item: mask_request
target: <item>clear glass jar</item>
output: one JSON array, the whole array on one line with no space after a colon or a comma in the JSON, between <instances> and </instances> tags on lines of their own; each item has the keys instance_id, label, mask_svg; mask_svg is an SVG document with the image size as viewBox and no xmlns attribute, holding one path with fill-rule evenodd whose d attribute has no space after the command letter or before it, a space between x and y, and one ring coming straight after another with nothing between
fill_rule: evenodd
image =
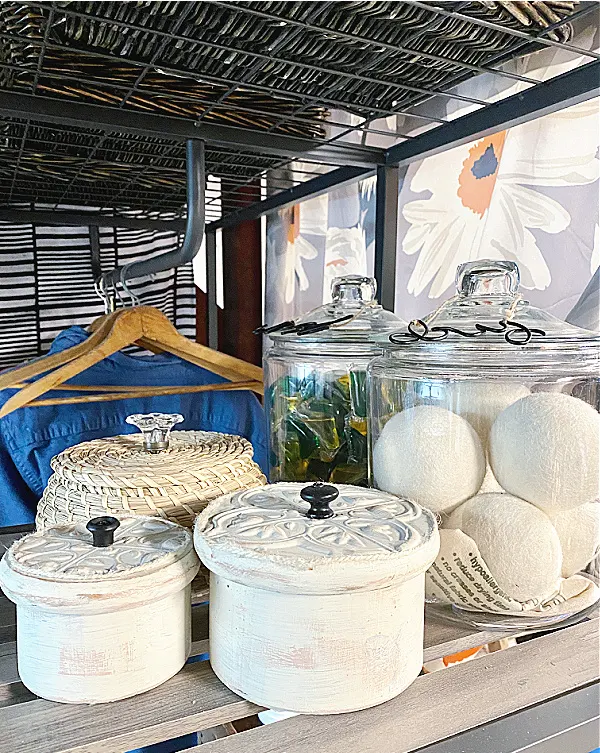
<instances>
[{"instance_id":1,"label":"clear glass jar","mask_svg":"<svg viewBox=\"0 0 600 753\"><path fill-rule=\"evenodd\" d=\"M599 334L572 326L528 304L518 292L519 270L513 262L483 260L460 265L457 275L458 294L422 321L411 322L407 330L391 337L396 347L371 363L368 369L371 470L374 486L413 500L438 514L441 527L441 552L426 576L428 599L450 605L472 624L489 627L513 625L523 627L553 623L586 611L598 598L598 586L581 574L600 548L599 457L600 419Z\"/></svg>"},{"instance_id":2,"label":"clear glass jar","mask_svg":"<svg viewBox=\"0 0 600 753\"><path fill-rule=\"evenodd\" d=\"M273 342L265 358L265 404L269 426L270 481L323 481L367 485L367 418L365 385L367 363L389 345L389 334L404 324L394 314L384 310L375 300L376 284L374 279L353 275L334 279L332 285L332 301L306 314L296 321L268 332Z\"/></svg>"}]
</instances>

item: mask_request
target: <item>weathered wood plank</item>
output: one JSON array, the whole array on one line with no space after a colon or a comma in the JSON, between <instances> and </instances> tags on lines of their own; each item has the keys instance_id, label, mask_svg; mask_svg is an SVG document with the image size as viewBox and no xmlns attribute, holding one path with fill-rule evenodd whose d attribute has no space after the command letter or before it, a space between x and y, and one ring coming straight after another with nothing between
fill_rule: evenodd
<instances>
[{"instance_id":1,"label":"weathered wood plank","mask_svg":"<svg viewBox=\"0 0 600 753\"><path fill-rule=\"evenodd\" d=\"M202 753L315 753L347 753L354 750L363 753L407 753L595 681L600 673L598 659L598 620L596 619L530 641L513 648L435 673L419 677L412 686L397 698L376 708L337 717L300 716L219 740L202 747Z\"/></svg>"},{"instance_id":2,"label":"weathered wood plank","mask_svg":"<svg viewBox=\"0 0 600 753\"><path fill-rule=\"evenodd\" d=\"M0 687L0 708L1 708L37 699L37 697L33 694L19 681L11 684L7 684Z\"/></svg>"},{"instance_id":3,"label":"weathered wood plank","mask_svg":"<svg viewBox=\"0 0 600 753\"><path fill-rule=\"evenodd\" d=\"M33 526L19 526L15 528L20 530L13 530L4 528L0 528L0 556L9 548L14 541L21 538L33 530Z\"/></svg>"},{"instance_id":4,"label":"weathered wood plank","mask_svg":"<svg viewBox=\"0 0 600 753\"><path fill-rule=\"evenodd\" d=\"M0 646L0 691L4 685L20 682L19 676L17 671L16 652L16 643L8 643Z\"/></svg>"},{"instance_id":5,"label":"weathered wood plank","mask_svg":"<svg viewBox=\"0 0 600 753\"><path fill-rule=\"evenodd\" d=\"M261 709L231 692L216 678L207 661L187 664L177 676L159 688L129 699L101 706L84 706L59 704L39 699L0 709L0 751L6 753L122 753L133 748L161 741L251 715Z\"/></svg>"},{"instance_id":6,"label":"weathered wood plank","mask_svg":"<svg viewBox=\"0 0 600 753\"><path fill-rule=\"evenodd\" d=\"M14 626L16 623L16 607L0 590L0 627Z\"/></svg>"},{"instance_id":7,"label":"weathered wood plank","mask_svg":"<svg viewBox=\"0 0 600 753\"><path fill-rule=\"evenodd\" d=\"M209 593L208 570L207 572L203 566L201 568L197 575L191 583L191 599L193 605L200 604L208 601Z\"/></svg>"}]
</instances>

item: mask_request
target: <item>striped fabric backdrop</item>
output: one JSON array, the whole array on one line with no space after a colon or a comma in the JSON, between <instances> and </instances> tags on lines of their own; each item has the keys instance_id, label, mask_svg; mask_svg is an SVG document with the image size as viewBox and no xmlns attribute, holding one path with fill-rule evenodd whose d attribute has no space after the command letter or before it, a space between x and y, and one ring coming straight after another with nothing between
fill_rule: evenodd
<instances>
[{"instance_id":1,"label":"striped fabric backdrop","mask_svg":"<svg viewBox=\"0 0 600 753\"><path fill-rule=\"evenodd\" d=\"M58 333L75 323L85 327L104 312L104 304L95 293L93 281L92 245L89 227L58 227L0 222L0 368L11 366L45 353ZM192 264L146 278L132 280L128 287L140 298L142 304L155 306L167 315L181 333L195 339L195 292ZM116 267L173 250L181 239L174 233L148 230L99 228L100 266L103 273ZM130 305L130 299L122 292L123 299Z\"/></svg>"}]
</instances>

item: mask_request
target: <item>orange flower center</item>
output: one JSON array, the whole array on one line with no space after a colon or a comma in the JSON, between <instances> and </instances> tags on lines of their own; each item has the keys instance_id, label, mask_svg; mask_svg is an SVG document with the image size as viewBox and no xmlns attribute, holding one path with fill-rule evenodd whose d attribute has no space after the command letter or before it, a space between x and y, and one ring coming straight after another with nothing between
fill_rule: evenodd
<instances>
[{"instance_id":1,"label":"orange flower center","mask_svg":"<svg viewBox=\"0 0 600 753\"><path fill-rule=\"evenodd\" d=\"M508 131L503 131L475 143L469 151L469 155L463 163L463 167L458 179L459 186L457 194L464 206L482 217L490 205L493 192L497 177L501 157L506 137Z\"/></svg>"},{"instance_id":2,"label":"orange flower center","mask_svg":"<svg viewBox=\"0 0 600 753\"><path fill-rule=\"evenodd\" d=\"M290 223L288 229L288 236L287 238L288 242L293 244L298 236L300 231L300 205L298 204L291 207L290 218Z\"/></svg>"}]
</instances>

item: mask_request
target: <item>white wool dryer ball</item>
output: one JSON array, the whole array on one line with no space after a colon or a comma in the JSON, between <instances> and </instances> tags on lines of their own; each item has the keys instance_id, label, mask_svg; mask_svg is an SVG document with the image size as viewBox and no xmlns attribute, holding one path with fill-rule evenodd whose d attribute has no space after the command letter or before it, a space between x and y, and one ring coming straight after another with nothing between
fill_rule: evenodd
<instances>
[{"instance_id":1,"label":"white wool dryer ball","mask_svg":"<svg viewBox=\"0 0 600 753\"><path fill-rule=\"evenodd\" d=\"M385 426L374 447L373 454L373 467L375 483L378 488L410 499L436 512L449 511L476 493L483 480L486 466L484 452L477 434L466 420L444 408L429 406L418 406L405 410L391 418Z\"/></svg>"},{"instance_id":2,"label":"white wool dryer ball","mask_svg":"<svg viewBox=\"0 0 600 753\"><path fill-rule=\"evenodd\" d=\"M490 462L496 479L506 491L539 506L543 510L548 512L571 508L598 498L600 482L600 414L584 401L566 394L554 393L538 393L524 397L504 410L495 421L490 432L489 446Z\"/></svg>"},{"instance_id":3,"label":"white wool dryer ball","mask_svg":"<svg viewBox=\"0 0 600 753\"><path fill-rule=\"evenodd\" d=\"M596 501L587 503L571 509L548 514L558 534L561 543L563 556L562 575L566 578L584 569L594 558L600 547L600 502Z\"/></svg>"},{"instance_id":4,"label":"white wool dryer ball","mask_svg":"<svg viewBox=\"0 0 600 753\"><path fill-rule=\"evenodd\" d=\"M448 406L452 411L460 415L468 421L478 433L482 443L487 444L490 429L498 415L506 408L521 398L530 394L529 388L520 383L481 381L458 381L451 386L448 397L449 401Z\"/></svg>"},{"instance_id":5,"label":"white wool dryer ball","mask_svg":"<svg viewBox=\"0 0 600 753\"><path fill-rule=\"evenodd\" d=\"M548 516L536 507L523 500L507 494L479 494L461 506L461 530L475 542L487 566L501 589L509 596L521 602L533 599L544 601L557 591L561 574L562 555L559 537Z\"/></svg>"}]
</instances>

